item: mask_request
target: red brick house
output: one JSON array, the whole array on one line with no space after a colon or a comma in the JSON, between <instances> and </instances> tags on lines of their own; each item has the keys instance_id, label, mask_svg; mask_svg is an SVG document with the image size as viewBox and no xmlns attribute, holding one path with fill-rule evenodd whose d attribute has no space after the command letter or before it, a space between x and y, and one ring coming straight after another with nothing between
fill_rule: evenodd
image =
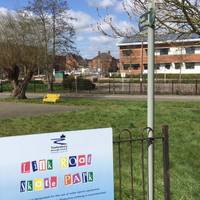
<instances>
[{"instance_id":1,"label":"red brick house","mask_svg":"<svg viewBox=\"0 0 200 200\"><path fill-rule=\"evenodd\" d=\"M165 74L180 74L178 73L187 74L200 74L200 36L196 34L187 35L183 35L179 37L175 34L169 34L167 35L161 35L157 36L155 44L156 48L155 53L155 61L156 65L155 67L156 73ZM148 68L147 63L147 38L142 39L141 35L137 35L132 38L126 38L121 41L118 45L120 53L120 71L124 72L128 74L140 74L147 73Z\"/></svg>"},{"instance_id":2,"label":"red brick house","mask_svg":"<svg viewBox=\"0 0 200 200\"><path fill-rule=\"evenodd\" d=\"M97 56L92 59L88 60L87 59L88 66L94 70L99 71L103 74L107 74L109 72L116 72L118 69L118 65L119 61L111 55L110 51L109 51L106 53L102 53L99 51Z\"/></svg>"},{"instance_id":3,"label":"red brick house","mask_svg":"<svg viewBox=\"0 0 200 200\"><path fill-rule=\"evenodd\" d=\"M56 61L55 70L58 71L70 71L76 69L80 67L85 67L87 64L85 60L79 55L74 54L70 53L72 54L69 54L65 56L56 56Z\"/></svg>"}]
</instances>

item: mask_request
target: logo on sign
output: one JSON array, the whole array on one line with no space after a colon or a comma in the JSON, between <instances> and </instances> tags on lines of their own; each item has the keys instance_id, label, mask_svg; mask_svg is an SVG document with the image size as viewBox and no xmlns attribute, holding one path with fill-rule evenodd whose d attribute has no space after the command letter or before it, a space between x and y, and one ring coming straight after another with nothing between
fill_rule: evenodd
<instances>
[{"instance_id":1,"label":"logo on sign","mask_svg":"<svg viewBox=\"0 0 200 200\"><path fill-rule=\"evenodd\" d=\"M51 139L52 143L53 143L51 147L51 153L55 153L66 152L67 150L67 148L66 137L63 133L60 137Z\"/></svg>"},{"instance_id":2,"label":"logo on sign","mask_svg":"<svg viewBox=\"0 0 200 200\"><path fill-rule=\"evenodd\" d=\"M65 135L61 135L60 138L50 139L52 140L54 144L61 145L66 145L66 143L64 141L66 140L66 136Z\"/></svg>"}]
</instances>

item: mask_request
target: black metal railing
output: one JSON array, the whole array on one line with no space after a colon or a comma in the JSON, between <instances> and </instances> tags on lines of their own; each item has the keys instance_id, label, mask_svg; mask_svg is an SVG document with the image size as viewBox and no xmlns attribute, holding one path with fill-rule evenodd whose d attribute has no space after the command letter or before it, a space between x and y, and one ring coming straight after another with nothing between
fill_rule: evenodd
<instances>
[{"instance_id":1,"label":"black metal railing","mask_svg":"<svg viewBox=\"0 0 200 200\"><path fill-rule=\"evenodd\" d=\"M168 130L168 126L163 126L162 131L162 136L158 137L148 138L144 137L144 134L141 134L141 136L136 138L132 136L132 133L127 129L122 131L122 132L118 137L114 139L114 156L115 164L114 162L115 170L115 199L118 200L129 200L127 199L135 200L137 199L146 200L147 196L147 188L148 184L147 177L147 148L150 142L154 144L154 152L156 151L158 153L154 153L154 165L159 163L158 168L163 168L162 175L159 174L159 181L155 180L155 193L157 192L159 194L155 194L156 199L170 200L170 183L169 160L169 151ZM160 176L162 176L162 181L160 181ZM159 154L157 158L156 154ZM153 177L156 178L156 175ZM164 185L164 187L161 186Z\"/></svg>"},{"instance_id":2,"label":"black metal railing","mask_svg":"<svg viewBox=\"0 0 200 200\"><path fill-rule=\"evenodd\" d=\"M93 93L104 94L141 94L139 95L147 94L147 83L146 81L138 82L140 81L131 80L127 80L123 82L118 80L107 80L103 81L95 82L96 86L95 90L90 91ZM166 82L162 81L155 81L155 93L159 95L160 94L183 95L200 95L200 81L198 80L182 80L181 82L177 80L169 80Z\"/></svg>"},{"instance_id":3,"label":"black metal railing","mask_svg":"<svg viewBox=\"0 0 200 200\"><path fill-rule=\"evenodd\" d=\"M84 82L80 82L76 87L75 81L72 82L72 86L68 87L64 86L63 83L54 83L53 88L54 92L58 92L69 93L69 92L76 93L80 93L103 94L114 94L145 95L147 94L147 82L145 81L140 82L133 80L127 80L123 82L118 80L107 79L103 81L99 80L91 85L87 85L86 86ZM168 80L167 82L163 82L155 81L155 94L162 95L166 94L177 95L200 95L200 80L182 80L181 82L177 80ZM48 92L48 88L46 83L35 81L31 81L27 88L27 92L34 92L32 93L41 92ZM12 91L12 87L9 81L0 83L0 92L8 92Z\"/></svg>"}]
</instances>

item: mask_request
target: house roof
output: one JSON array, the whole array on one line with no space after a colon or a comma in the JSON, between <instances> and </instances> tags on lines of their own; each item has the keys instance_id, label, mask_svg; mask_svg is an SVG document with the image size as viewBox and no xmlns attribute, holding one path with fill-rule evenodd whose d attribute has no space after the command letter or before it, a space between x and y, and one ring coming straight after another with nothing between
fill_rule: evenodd
<instances>
[{"instance_id":1,"label":"house roof","mask_svg":"<svg viewBox=\"0 0 200 200\"><path fill-rule=\"evenodd\" d=\"M162 43L181 42L200 41L200 35L196 34L182 34L182 35L171 33L169 34L164 34L156 35L155 39L156 43ZM130 38L123 38L121 42L118 43L117 46L134 45L140 45L142 43L142 39L144 44L147 44L147 36L143 36L139 34L137 34Z\"/></svg>"},{"instance_id":2,"label":"house roof","mask_svg":"<svg viewBox=\"0 0 200 200\"><path fill-rule=\"evenodd\" d=\"M99 58L103 60L106 59L110 59L111 58L115 60L117 59L113 57L109 52L107 53L103 52L99 52L98 55L91 59L88 60L91 61Z\"/></svg>"}]
</instances>

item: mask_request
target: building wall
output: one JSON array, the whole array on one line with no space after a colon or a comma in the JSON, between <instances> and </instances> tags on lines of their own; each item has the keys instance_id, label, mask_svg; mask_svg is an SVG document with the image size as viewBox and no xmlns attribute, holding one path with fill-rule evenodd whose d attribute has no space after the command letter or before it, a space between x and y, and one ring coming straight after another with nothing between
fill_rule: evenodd
<instances>
[{"instance_id":1,"label":"building wall","mask_svg":"<svg viewBox=\"0 0 200 200\"><path fill-rule=\"evenodd\" d=\"M55 66L54 66L56 71L64 71L66 67L66 56L56 56L56 62Z\"/></svg>"},{"instance_id":2,"label":"building wall","mask_svg":"<svg viewBox=\"0 0 200 200\"><path fill-rule=\"evenodd\" d=\"M178 73L195 74L200 73L200 45L194 42L187 42L189 43L158 44L156 45L155 56L156 69L157 73L174 73L174 74ZM133 46L134 45L124 46L120 46L120 70L127 73L137 74L144 73L148 73L146 68L147 64L147 47L146 43L143 47L143 52L141 45ZM176 63L180 63L181 67L178 68ZM169 52L165 55L166 48ZM186 64L188 63L195 63L193 64Z\"/></svg>"},{"instance_id":3,"label":"building wall","mask_svg":"<svg viewBox=\"0 0 200 200\"><path fill-rule=\"evenodd\" d=\"M77 69L79 66L79 64L75 57L71 56L73 55L68 55L66 56L56 56L56 60L55 69L57 71L70 71L74 69Z\"/></svg>"},{"instance_id":4,"label":"building wall","mask_svg":"<svg viewBox=\"0 0 200 200\"><path fill-rule=\"evenodd\" d=\"M104 53L98 52L98 55L92 59L88 61L88 66L92 67L91 68L96 70L97 71L101 71L103 73L108 73L109 71L109 70L113 69L115 71L117 70L118 64L117 59L115 59L115 58L111 56L110 52L106 53Z\"/></svg>"}]
</instances>

